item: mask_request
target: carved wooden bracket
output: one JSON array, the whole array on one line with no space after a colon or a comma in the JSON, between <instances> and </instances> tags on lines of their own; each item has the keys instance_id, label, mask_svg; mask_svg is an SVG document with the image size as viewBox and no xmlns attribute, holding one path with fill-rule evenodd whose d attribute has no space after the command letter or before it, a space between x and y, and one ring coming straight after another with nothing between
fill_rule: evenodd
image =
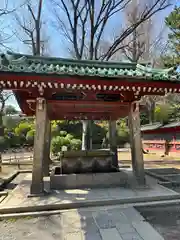
<instances>
[{"instance_id":1,"label":"carved wooden bracket","mask_svg":"<svg viewBox=\"0 0 180 240\"><path fill-rule=\"evenodd\" d=\"M29 100L26 100L27 103L29 108L30 109L35 112L35 110L36 109L32 108L32 104L34 104L35 100L31 100L33 99Z\"/></svg>"},{"instance_id":2,"label":"carved wooden bracket","mask_svg":"<svg viewBox=\"0 0 180 240\"><path fill-rule=\"evenodd\" d=\"M38 110L42 110L40 111L44 110L45 104L45 99L43 98L37 98L37 100Z\"/></svg>"},{"instance_id":3,"label":"carved wooden bracket","mask_svg":"<svg viewBox=\"0 0 180 240\"><path fill-rule=\"evenodd\" d=\"M38 90L40 95L42 96L44 93L44 88L40 85L39 87L38 85Z\"/></svg>"}]
</instances>

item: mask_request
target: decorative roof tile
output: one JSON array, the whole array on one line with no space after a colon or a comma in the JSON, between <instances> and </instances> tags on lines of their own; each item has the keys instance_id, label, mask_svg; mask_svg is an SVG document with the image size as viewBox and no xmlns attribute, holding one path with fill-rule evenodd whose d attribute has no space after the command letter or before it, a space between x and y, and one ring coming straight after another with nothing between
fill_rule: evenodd
<instances>
[{"instance_id":1,"label":"decorative roof tile","mask_svg":"<svg viewBox=\"0 0 180 240\"><path fill-rule=\"evenodd\" d=\"M173 128L178 127L180 126L180 123L178 122L171 122L167 124L157 123L142 125L141 128L141 132L150 131L151 131L159 129Z\"/></svg>"},{"instance_id":2,"label":"decorative roof tile","mask_svg":"<svg viewBox=\"0 0 180 240\"><path fill-rule=\"evenodd\" d=\"M180 80L180 73L175 72L175 68L163 69L154 69L140 64L123 62L104 62L96 61L76 60L59 58L45 57L18 54L7 52L7 54L0 54L0 72L21 72L32 73L45 74L68 75L91 76L105 77L108 78L121 78L125 76L128 78L135 78L155 80L166 80L175 81Z\"/></svg>"},{"instance_id":3,"label":"decorative roof tile","mask_svg":"<svg viewBox=\"0 0 180 240\"><path fill-rule=\"evenodd\" d=\"M168 128L179 127L180 125L180 123L178 122L172 122L170 123L169 123L161 127L162 128Z\"/></svg>"},{"instance_id":4,"label":"decorative roof tile","mask_svg":"<svg viewBox=\"0 0 180 240\"><path fill-rule=\"evenodd\" d=\"M157 121L157 123L142 125L141 128L141 132L155 130L160 128L164 125L162 123L158 123Z\"/></svg>"}]
</instances>

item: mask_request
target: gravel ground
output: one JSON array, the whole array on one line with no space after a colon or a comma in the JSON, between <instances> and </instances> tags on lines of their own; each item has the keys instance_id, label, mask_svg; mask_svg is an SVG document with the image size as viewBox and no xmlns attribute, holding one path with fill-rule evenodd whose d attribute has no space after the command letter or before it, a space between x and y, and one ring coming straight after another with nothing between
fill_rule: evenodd
<instances>
[{"instance_id":1,"label":"gravel ground","mask_svg":"<svg viewBox=\"0 0 180 240\"><path fill-rule=\"evenodd\" d=\"M18 170L28 170L30 169L31 171L32 167L33 166L25 165L20 165L20 167L14 165L10 165L6 166L3 165L2 167L2 171L0 173L0 178L5 178L12 174L14 172Z\"/></svg>"},{"instance_id":2,"label":"gravel ground","mask_svg":"<svg viewBox=\"0 0 180 240\"><path fill-rule=\"evenodd\" d=\"M4 220L0 222L0 240L37 240L41 239L46 240L56 240L54 239L63 240L101 240L100 234L97 226L96 225L92 216L92 212L87 211L83 210L81 213L79 210L72 210L70 211L66 211L62 213L57 215L53 215L46 217L39 217L35 218L29 217L18 219L12 219ZM88 236L86 235L88 231Z\"/></svg>"},{"instance_id":3,"label":"gravel ground","mask_svg":"<svg viewBox=\"0 0 180 240\"><path fill-rule=\"evenodd\" d=\"M32 240L40 240L38 239L48 240L59 239L59 240L63 239L62 234L61 218L60 214L55 216L45 217L34 218L30 218L18 219L19 220L13 219L5 220L0 222L0 230L1 234L0 236L0 240L25 240L23 239Z\"/></svg>"}]
</instances>

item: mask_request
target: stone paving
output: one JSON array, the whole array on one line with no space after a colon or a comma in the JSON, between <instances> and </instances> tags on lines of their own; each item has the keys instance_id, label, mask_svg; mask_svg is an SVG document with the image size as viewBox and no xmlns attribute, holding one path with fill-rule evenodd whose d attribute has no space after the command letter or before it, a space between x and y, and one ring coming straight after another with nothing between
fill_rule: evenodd
<instances>
[{"instance_id":1,"label":"stone paving","mask_svg":"<svg viewBox=\"0 0 180 240\"><path fill-rule=\"evenodd\" d=\"M114 207L99 207L78 209L62 211L59 215L52 215L47 217L29 218L20 219L16 220L12 219L1 221L0 228L1 235L0 236L0 240L17 240L35 240L43 238L43 240L51 240L55 239L66 240L137 240L163 240L163 237L156 232L133 207L118 206Z\"/></svg>"},{"instance_id":2,"label":"stone paving","mask_svg":"<svg viewBox=\"0 0 180 240\"><path fill-rule=\"evenodd\" d=\"M11 240L20 239L35 240L42 237L45 240L59 239L66 240L119 240L163 240L163 238L135 209L132 205L125 204L123 205L119 205L102 207L86 208L70 210L62 210L60 214L37 218L27 217L17 220L11 219L1 221L0 228L1 233L0 240ZM147 189L121 188L91 189L79 189L59 191L55 191L50 195L45 197L31 198L26 198L29 193L31 178L31 174L27 174L25 178L9 195L0 205L0 209L5 208L37 206L46 206L50 204L81 202L82 204L87 201L91 201L119 199L123 200L141 197L145 199L156 196L180 196L179 194L171 190L157 184L156 180L150 177L147 177L149 187ZM48 189L49 180L45 178L45 185Z\"/></svg>"},{"instance_id":3,"label":"stone paving","mask_svg":"<svg viewBox=\"0 0 180 240\"><path fill-rule=\"evenodd\" d=\"M88 201L91 202L104 201L117 200L121 200L121 202L134 199L134 200L141 198L145 201L154 197L160 198L161 197L169 197L171 198L175 197L180 198L180 195L174 191L157 184L155 181L148 177L151 181L151 185L146 189L139 189L118 187L114 188L89 189L85 189L63 190L53 191L49 196L37 197L28 198L31 180L31 174L27 174L27 176L8 196L4 201L0 203L0 210L3 208L26 207L33 206L45 206L55 204L66 204L79 203L82 205ZM47 185L49 184L47 181Z\"/></svg>"},{"instance_id":4,"label":"stone paving","mask_svg":"<svg viewBox=\"0 0 180 240\"><path fill-rule=\"evenodd\" d=\"M46 217L39 217L35 218L31 217L26 217L19 219L11 219L1 221L0 226L1 235L0 236L0 240L25 240L23 239L32 240L43 238L43 240L51 240L55 239L66 240L120 240L163 240L164 238L148 223L132 205L125 204L123 205L118 205L89 208L82 208L71 210L61 210L59 214ZM162 196L167 197L180 197L180 195L174 191L157 184L156 180L147 176L148 188L143 189L131 188L121 188L123 187L100 189L79 189L59 191L54 191L49 196L28 198L31 180L31 174L27 174L25 178L9 195L5 200L0 203L0 211L4 208L8 209L21 207L42 206L44 207L52 204L54 205L59 204L80 202L82 205L88 201L109 201L115 199L121 200L141 198L146 200L152 197L158 197ZM49 180L45 178L45 185L47 189L49 186Z\"/></svg>"}]
</instances>

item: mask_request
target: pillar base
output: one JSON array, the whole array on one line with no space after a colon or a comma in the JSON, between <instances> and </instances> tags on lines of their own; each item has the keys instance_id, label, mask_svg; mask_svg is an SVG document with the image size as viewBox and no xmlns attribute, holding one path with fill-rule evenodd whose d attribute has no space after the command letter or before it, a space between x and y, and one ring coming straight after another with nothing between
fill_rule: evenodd
<instances>
[{"instance_id":1,"label":"pillar base","mask_svg":"<svg viewBox=\"0 0 180 240\"><path fill-rule=\"evenodd\" d=\"M150 186L146 184L147 185L137 185L135 188L135 189L140 190L148 190L152 188Z\"/></svg>"},{"instance_id":2,"label":"pillar base","mask_svg":"<svg viewBox=\"0 0 180 240\"><path fill-rule=\"evenodd\" d=\"M32 193L28 194L27 198L28 196L28 198L35 197L41 197L49 195L51 192L49 192L45 190L41 193Z\"/></svg>"},{"instance_id":3,"label":"pillar base","mask_svg":"<svg viewBox=\"0 0 180 240\"><path fill-rule=\"evenodd\" d=\"M140 187L143 186L141 187L146 186L146 180L144 175L144 177L140 176L142 177L137 177L135 174L136 181L139 187L140 185Z\"/></svg>"},{"instance_id":4,"label":"pillar base","mask_svg":"<svg viewBox=\"0 0 180 240\"><path fill-rule=\"evenodd\" d=\"M30 193L30 195L39 195L40 193L40 195L43 194L44 194L44 183L43 182L41 183L35 183L31 184Z\"/></svg>"},{"instance_id":5,"label":"pillar base","mask_svg":"<svg viewBox=\"0 0 180 240\"><path fill-rule=\"evenodd\" d=\"M138 190L143 189L141 190L145 189L149 189L149 185L147 184L146 179L145 177L141 179L140 178L138 179L134 172L129 172L128 175L128 186L134 189L140 189Z\"/></svg>"}]
</instances>

